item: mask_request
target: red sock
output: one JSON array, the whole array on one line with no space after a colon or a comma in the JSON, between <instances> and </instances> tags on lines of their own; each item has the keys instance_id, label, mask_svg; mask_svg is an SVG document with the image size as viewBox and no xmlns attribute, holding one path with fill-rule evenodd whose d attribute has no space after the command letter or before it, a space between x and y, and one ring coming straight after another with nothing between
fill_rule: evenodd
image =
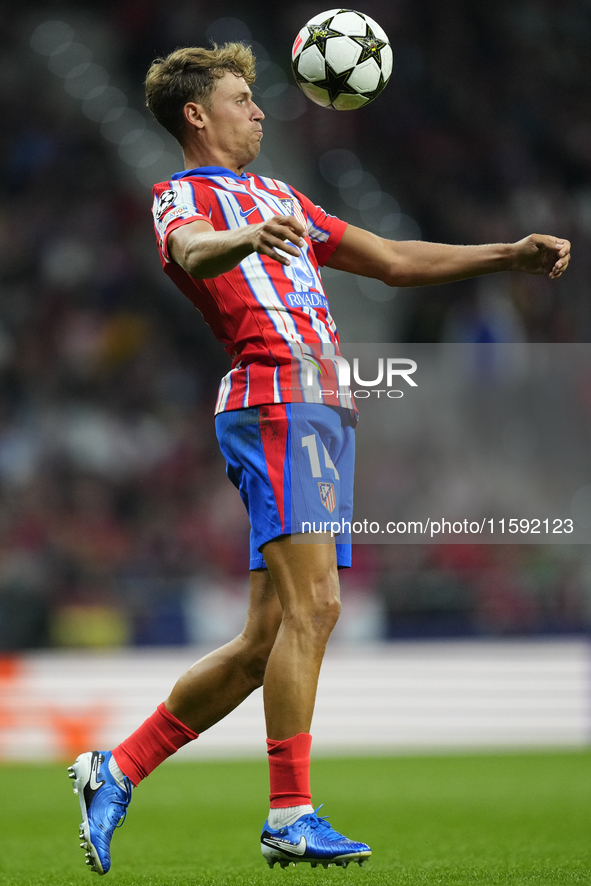
<instances>
[{"instance_id":1,"label":"red sock","mask_svg":"<svg viewBox=\"0 0 591 886\"><path fill-rule=\"evenodd\" d=\"M309 805L311 801L310 780L310 752L312 737L309 733L301 733L282 741L267 739L270 771L270 808L282 808L303 805Z\"/></svg>"},{"instance_id":2,"label":"red sock","mask_svg":"<svg viewBox=\"0 0 591 886\"><path fill-rule=\"evenodd\" d=\"M167 710L162 702L153 714L133 733L112 751L115 760L120 769L131 781L136 786L162 762L190 741L199 737Z\"/></svg>"}]
</instances>

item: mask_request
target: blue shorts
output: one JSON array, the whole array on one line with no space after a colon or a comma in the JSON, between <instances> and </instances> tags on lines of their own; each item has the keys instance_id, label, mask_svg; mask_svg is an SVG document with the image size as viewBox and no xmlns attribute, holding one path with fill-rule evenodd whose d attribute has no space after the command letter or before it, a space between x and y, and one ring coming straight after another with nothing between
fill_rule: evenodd
<instances>
[{"instance_id":1,"label":"blue shorts","mask_svg":"<svg viewBox=\"0 0 591 886\"><path fill-rule=\"evenodd\" d=\"M345 531L335 535L338 567L351 566L351 541L350 526L352 518L354 462L354 418L349 410L318 404L272 404L219 413L216 417L216 431L220 447L227 464L227 474L239 491L248 512L251 526L250 543L250 569L267 568L261 550L265 543L283 535L318 531L323 527L330 532L332 523L339 523Z\"/></svg>"}]
</instances>

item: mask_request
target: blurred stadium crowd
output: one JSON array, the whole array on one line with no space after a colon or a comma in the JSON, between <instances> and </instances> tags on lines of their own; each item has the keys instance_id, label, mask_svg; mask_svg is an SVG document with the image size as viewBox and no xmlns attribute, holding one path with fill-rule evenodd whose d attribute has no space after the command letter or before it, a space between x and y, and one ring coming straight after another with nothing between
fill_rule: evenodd
<instances>
[{"instance_id":1,"label":"blurred stadium crowd","mask_svg":"<svg viewBox=\"0 0 591 886\"><path fill-rule=\"evenodd\" d=\"M141 85L151 59L180 45L239 36L245 5L228 3L217 31L206 8L186 0L125 0L115 3L40 4L36 10L3 4L0 65L1 132L0 218L0 650L67 645L170 644L217 641L238 628L244 606L247 523L239 497L227 479L214 437L212 411L218 380L227 368L225 355L199 317L166 280L159 267L150 217L149 168L125 163L97 117L82 113L73 74L71 91L31 47L31 35L47 19L85 23L101 37L108 71L127 92L131 109L143 115ZM288 84L290 41L318 5L258 3L248 14L248 27L276 81L266 85L270 121L301 149L302 178L327 210L386 234L455 242L513 240L537 229L573 239L573 268L557 286L536 278L496 278L492 289L469 281L440 290L397 293L382 336L394 341L590 341L591 172L591 6L583 0L498 2L374 0L362 5L392 36L396 68L382 100L360 112L337 114L310 105ZM591 556L587 546L357 546L355 567L342 583L352 616L344 619L343 636L365 638L587 632L591 617ZM378 310L379 297L360 295L359 311Z\"/></svg>"}]
</instances>

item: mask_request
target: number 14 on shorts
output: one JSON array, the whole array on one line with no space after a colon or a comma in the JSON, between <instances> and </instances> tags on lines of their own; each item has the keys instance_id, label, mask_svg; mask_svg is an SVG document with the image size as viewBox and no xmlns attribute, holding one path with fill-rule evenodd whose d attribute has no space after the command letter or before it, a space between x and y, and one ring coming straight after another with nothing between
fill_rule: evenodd
<instances>
[{"instance_id":1,"label":"number 14 on shorts","mask_svg":"<svg viewBox=\"0 0 591 886\"><path fill-rule=\"evenodd\" d=\"M317 442L317 438L315 434L311 434L306 436L302 437L301 442L302 447L307 449L309 458L312 477L317 478L322 476L322 472ZM328 452L325 445L321 442L324 455L324 463L326 468L332 470L336 481L340 479L337 469L333 463Z\"/></svg>"}]
</instances>

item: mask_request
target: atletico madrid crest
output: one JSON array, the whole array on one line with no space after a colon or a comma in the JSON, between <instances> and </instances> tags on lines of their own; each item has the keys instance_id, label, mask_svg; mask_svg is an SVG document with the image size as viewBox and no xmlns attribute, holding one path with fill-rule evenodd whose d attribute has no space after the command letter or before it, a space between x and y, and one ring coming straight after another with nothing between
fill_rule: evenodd
<instances>
[{"instance_id":1,"label":"atletico madrid crest","mask_svg":"<svg viewBox=\"0 0 591 886\"><path fill-rule=\"evenodd\" d=\"M320 482L318 483L321 502L331 514L336 506L336 501L334 484L327 482Z\"/></svg>"},{"instance_id":2,"label":"atletico madrid crest","mask_svg":"<svg viewBox=\"0 0 591 886\"><path fill-rule=\"evenodd\" d=\"M291 198L281 198L279 202L284 206L285 215L293 215L302 225L305 229L307 226L307 222L301 206L298 200Z\"/></svg>"}]
</instances>

